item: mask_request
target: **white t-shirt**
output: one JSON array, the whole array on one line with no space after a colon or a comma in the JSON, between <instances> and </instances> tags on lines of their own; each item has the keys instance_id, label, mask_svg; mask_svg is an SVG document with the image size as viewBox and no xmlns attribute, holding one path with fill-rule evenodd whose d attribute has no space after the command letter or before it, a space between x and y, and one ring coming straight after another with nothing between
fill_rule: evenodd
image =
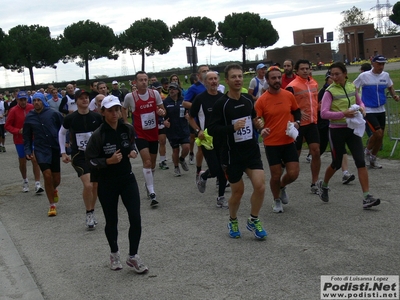
<instances>
[{"instance_id":1,"label":"white t-shirt","mask_svg":"<svg viewBox=\"0 0 400 300\"><path fill-rule=\"evenodd\" d=\"M258 89L257 94L258 95L254 96L258 98L262 93L262 90L265 84L266 84L266 80L265 78L261 79L257 77L254 77L250 82L249 87L249 91L250 89L254 91L256 88L258 83Z\"/></svg>"}]
</instances>

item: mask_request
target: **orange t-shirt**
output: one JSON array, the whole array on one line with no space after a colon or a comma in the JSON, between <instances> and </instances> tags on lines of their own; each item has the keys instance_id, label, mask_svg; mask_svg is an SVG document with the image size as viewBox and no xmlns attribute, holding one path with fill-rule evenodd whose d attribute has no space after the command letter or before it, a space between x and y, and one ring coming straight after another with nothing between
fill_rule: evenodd
<instances>
[{"instance_id":1,"label":"orange t-shirt","mask_svg":"<svg viewBox=\"0 0 400 300\"><path fill-rule=\"evenodd\" d=\"M270 134L264 138L264 145L269 146L276 146L289 144L295 141L294 139L286 135L286 132L288 121L293 122L294 120L292 112L299 108L296 100L294 96L291 92L281 89L278 94L272 94L267 91L259 97L259 98L256 102L255 107L258 117L264 117L264 128L270 128Z\"/></svg>"}]
</instances>

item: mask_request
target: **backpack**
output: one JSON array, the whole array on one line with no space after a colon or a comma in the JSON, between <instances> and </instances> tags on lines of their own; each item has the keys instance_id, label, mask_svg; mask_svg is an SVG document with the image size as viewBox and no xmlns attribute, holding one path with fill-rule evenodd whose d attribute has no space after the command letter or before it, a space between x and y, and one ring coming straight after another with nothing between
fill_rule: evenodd
<instances>
[{"instance_id":1,"label":"backpack","mask_svg":"<svg viewBox=\"0 0 400 300\"><path fill-rule=\"evenodd\" d=\"M256 79L257 84L254 90L253 91L252 95L255 96L257 95L259 90L260 81L257 77L253 77Z\"/></svg>"}]
</instances>

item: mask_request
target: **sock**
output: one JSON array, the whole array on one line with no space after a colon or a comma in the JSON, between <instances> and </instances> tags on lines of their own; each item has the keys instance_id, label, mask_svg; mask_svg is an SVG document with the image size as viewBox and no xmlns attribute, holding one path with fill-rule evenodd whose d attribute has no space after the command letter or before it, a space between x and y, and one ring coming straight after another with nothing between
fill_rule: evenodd
<instances>
[{"instance_id":1,"label":"sock","mask_svg":"<svg viewBox=\"0 0 400 300\"><path fill-rule=\"evenodd\" d=\"M24 180L23 178L23 183L28 183L28 179L26 177Z\"/></svg>"},{"instance_id":2,"label":"sock","mask_svg":"<svg viewBox=\"0 0 400 300\"><path fill-rule=\"evenodd\" d=\"M233 218L231 216L229 220L232 221L237 221L237 218Z\"/></svg>"},{"instance_id":3,"label":"sock","mask_svg":"<svg viewBox=\"0 0 400 300\"><path fill-rule=\"evenodd\" d=\"M154 184L152 170L148 168L143 168L143 172L147 188L150 194L153 193L154 193Z\"/></svg>"},{"instance_id":4,"label":"sock","mask_svg":"<svg viewBox=\"0 0 400 300\"><path fill-rule=\"evenodd\" d=\"M36 185L40 185L40 181L35 181L35 185L38 186Z\"/></svg>"},{"instance_id":5,"label":"sock","mask_svg":"<svg viewBox=\"0 0 400 300\"><path fill-rule=\"evenodd\" d=\"M202 172L201 178L205 181L208 179L210 172L208 168L203 174Z\"/></svg>"},{"instance_id":6,"label":"sock","mask_svg":"<svg viewBox=\"0 0 400 300\"><path fill-rule=\"evenodd\" d=\"M154 179L155 169L155 167L154 169L151 169L152 175Z\"/></svg>"},{"instance_id":7,"label":"sock","mask_svg":"<svg viewBox=\"0 0 400 300\"><path fill-rule=\"evenodd\" d=\"M192 152L190 152L190 156L194 156L194 153Z\"/></svg>"},{"instance_id":8,"label":"sock","mask_svg":"<svg viewBox=\"0 0 400 300\"><path fill-rule=\"evenodd\" d=\"M322 184L323 187L328 187L328 183L324 182Z\"/></svg>"},{"instance_id":9,"label":"sock","mask_svg":"<svg viewBox=\"0 0 400 300\"><path fill-rule=\"evenodd\" d=\"M166 156L160 156L160 163L161 163L166 160Z\"/></svg>"},{"instance_id":10,"label":"sock","mask_svg":"<svg viewBox=\"0 0 400 300\"><path fill-rule=\"evenodd\" d=\"M201 166L196 166L196 170L197 174L200 173L201 170Z\"/></svg>"},{"instance_id":11,"label":"sock","mask_svg":"<svg viewBox=\"0 0 400 300\"><path fill-rule=\"evenodd\" d=\"M368 195L369 195L369 191L363 193L364 198L365 200Z\"/></svg>"},{"instance_id":12,"label":"sock","mask_svg":"<svg viewBox=\"0 0 400 300\"><path fill-rule=\"evenodd\" d=\"M86 214L91 213L95 212L94 211L94 209L90 209L92 210L86 210Z\"/></svg>"},{"instance_id":13,"label":"sock","mask_svg":"<svg viewBox=\"0 0 400 300\"><path fill-rule=\"evenodd\" d=\"M182 162L186 159L182 157L179 157L179 160Z\"/></svg>"},{"instance_id":14,"label":"sock","mask_svg":"<svg viewBox=\"0 0 400 300\"><path fill-rule=\"evenodd\" d=\"M258 219L258 216L254 216L251 214L250 213L250 218L252 222L253 222Z\"/></svg>"},{"instance_id":15,"label":"sock","mask_svg":"<svg viewBox=\"0 0 400 300\"><path fill-rule=\"evenodd\" d=\"M350 174L349 173L348 170L344 170L346 171L343 171L343 176L346 175Z\"/></svg>"}]
</instances>

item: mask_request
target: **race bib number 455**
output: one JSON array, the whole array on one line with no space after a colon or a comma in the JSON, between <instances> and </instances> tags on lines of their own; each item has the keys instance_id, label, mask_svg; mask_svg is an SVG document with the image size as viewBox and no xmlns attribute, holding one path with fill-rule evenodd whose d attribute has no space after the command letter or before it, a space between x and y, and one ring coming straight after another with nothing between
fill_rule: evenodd
<instances>
[{"instance_id":1,"label":"race bib number 455","mask_svg":"<svg viewBox=\"0 0 400 300\"><path fill-rule=\"evenodd\" d=\"M234 134L234 139L236 143L241 142L252 139L253 137L253 130L252 121L250 116L246 116L248 117L239 118L239 119L232 120L232 124L235 124L237 121L242 120L245 118L246 120L245 126L244 127L237 130Z\"/></svg>"}]
</instances>

